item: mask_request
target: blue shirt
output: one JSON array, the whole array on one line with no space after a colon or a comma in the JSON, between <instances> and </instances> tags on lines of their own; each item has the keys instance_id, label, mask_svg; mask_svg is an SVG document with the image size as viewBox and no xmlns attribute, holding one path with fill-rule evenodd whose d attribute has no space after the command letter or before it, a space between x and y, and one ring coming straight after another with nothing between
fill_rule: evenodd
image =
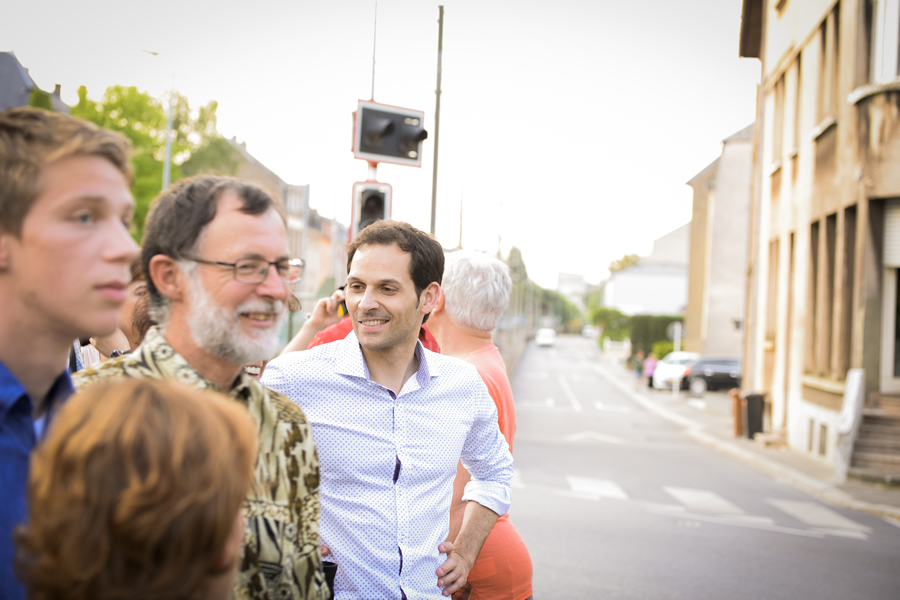
<instances>
[{"instance_id":1,"label":"blue shirt","mask_svg":"<svg viewBox=\"0 0 900 600\"><path fill-rule=\"evenodd\" d=\"M0 361L0 597L4 600L25 600L24 588L15 580L13 565L15 547L12 536L15 527L24 521L27 515L27 502L26 493L30 453L41 438L52 415L73 392L72 383L67 373L62 373L53 384L47 396L47 408L43 416L36 421L33 417L33 404L24 387L12 373Z\"/></svg>"},{"instance_id":2,"label":"blue shirt","mask_svg":"<svg viewBox=\"0 0 900 600\"><path fill-rule=\"evenodd\" d=\"M357 338L352 332L343 340L277 358L268 364L261 383L299 403L311 424L321 466L322 519L319 532L338 566L335 582L335 599L446 600L437 584L436 571L447 559L437 548L448 536L450 501L459 459L473 476L462 499L475 501L500 515L507 513L511 498L512 459L507 442L498 428L496 407L475 367L460 360L430 352L417 343L418 370L397 394L371 380Z\"/></svg>"}]
</instances>

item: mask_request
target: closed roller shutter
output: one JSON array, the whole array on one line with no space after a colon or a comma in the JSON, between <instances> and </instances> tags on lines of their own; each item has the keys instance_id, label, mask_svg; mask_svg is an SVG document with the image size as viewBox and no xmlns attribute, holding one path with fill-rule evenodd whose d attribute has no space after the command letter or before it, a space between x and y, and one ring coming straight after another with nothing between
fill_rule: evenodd
<instances>
[{"instance_id":1,"label":"closed roller shutter","mask_svg":"<svg viewBox=\"0 0 900 600\"><path fill-rule=\"evenodd\" d=\"M900 268L900 200L890 200L885 202L884 255L884 267Z\"/></svg>"}]
</instances>

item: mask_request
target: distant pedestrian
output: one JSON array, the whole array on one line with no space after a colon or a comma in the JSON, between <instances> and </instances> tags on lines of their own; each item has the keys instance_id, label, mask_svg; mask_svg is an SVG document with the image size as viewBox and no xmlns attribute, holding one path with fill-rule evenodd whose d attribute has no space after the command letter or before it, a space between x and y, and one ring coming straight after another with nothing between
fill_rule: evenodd
<instances>
[{"instance_id":1,"label":"distant pedestrian","mask_svg":"<svg viewBox=\"0 0 900 600\"><path fill-rule=\"evenodd\" d=\"M135 206L129 188L132 178L127 141L119 135L66 115L38 109L16 108L0 112L0 326L0 534L0 599L21 600L26 596L13 574L13 528L26 518L26 492L29 457L73 389L66 370L67 358L79 338L113 333L129 279L127 267L138 251L128 229Z\"/></svg>"},{"instance_id":2,"label":"distant pedestrian","mask_svg":"<svg viewBox=\"0 0 900 600\"><path fill-rule=\"evenodd\" d=\"M643 382L643 374L644 352L643 350L638 350L632 360L635 380L635 387L640 388Z\"/></svg>"},{"instance_id":3,"label":"distant pedestrian","mask_svg":"<svg viewBox=\"0 0 900 600\"><path fill-rule=\"evenodd\" d=\"M655 370L657 363L655 353L651 352L643 362L643 374L647 379L648 387L652 388L653 386L652 380Z\"/></svg>"},{"instance_id":4,"label":"distant pedestrian","mask_svg":"<svg viewBox=\"0 0 900 600\"><path fill-rule=\"evenodd\" d=\"M29 521L17 531L17 564L31 600L81 600L89 598L108 598L188 600L226 600L230 595L240 556L244 530L240 509L252 481L256 454L256 427L247 410L219 394L177 383L134 379L93 386L72 398L60 411L46 439L33 455L29 480Z\"/></svg>"},{"instance_id":5,"label":"distant pedestrian","mask_svg":"<svg viewBox=\"0 0 900 600\"><path fill-rule=\"evenodd\" d=\"M322 540L337 568L333 589L338 600L359 598L437 600L462 588L489 532L500 515L507 514L511 499L512 457L497 422L497 409L475 367L460 360L429 352L418 339L422 324L437 304L444 267L443 248L433 237L403 222L379 221L363 229L349 247L346 298L353 330L346 338L302 352L293 352L274 359L265 370L262 383L296 401L310 417L322 467ZM465 520L453 543L448 542L450 500L459 459L473 477L466 487Z\"/></svg>"}]
</instances>

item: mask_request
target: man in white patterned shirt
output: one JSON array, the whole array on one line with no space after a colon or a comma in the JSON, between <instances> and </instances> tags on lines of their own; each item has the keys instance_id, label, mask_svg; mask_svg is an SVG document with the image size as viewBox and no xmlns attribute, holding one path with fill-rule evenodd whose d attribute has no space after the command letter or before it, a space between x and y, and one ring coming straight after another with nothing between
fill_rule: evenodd
<instances>
[{"instance_id":1,"label":"man in white patterned shirt","mask_svg":"<svg viewBox=\"0 0 900 600\"><path fill-rule=\"evenodd\" d=\"M496 408L481 378L472 365L425 350L418 340L418 330L436 304L444 266L443 249L434 238L403 222L379 221L363 230L348 249L346 301L355 330L347 338L303 352L288 353L269 363L262 383L299 403L311 423L320 458L322 504L321 537L338 569L334 584L336 600L392 598L398 600L439 599L461 589L494 522L509 509L511 495L512 459L507 442L498 428ZM459 459L473 476L462 499L467 502L463 526L453 545L447 541L450 494Z\"/></svg>"}]
</instances>

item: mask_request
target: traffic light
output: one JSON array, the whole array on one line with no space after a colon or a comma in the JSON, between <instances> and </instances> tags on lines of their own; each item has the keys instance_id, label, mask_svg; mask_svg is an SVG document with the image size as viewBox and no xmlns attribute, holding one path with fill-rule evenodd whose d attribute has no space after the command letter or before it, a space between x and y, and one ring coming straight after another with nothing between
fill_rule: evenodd
<instances>
[{"instance_id":1,"label":"traffic light","mask_svg":"<svg viewBox=\"0 0 900 600\"><path fill-rule=\"evenodd\" d=\"M427 132L424 128L424 112L360 100L354 116L354 131L353 150L355 158L366 160L372 163L383 162L421 167L421 145L423 140L427 139Z\"/></svg>"},{"instance_id":2,"label":"traffic light","mask_svg":"<svg viewBox=\"0 0 900 600\"><path fill-rule=\"evenodd\" d=\"M378 220L390 219L391 213L391 201L392 189L389 184L371 181L355 183L353 187L352 218L352 224L350 234L351 240L365 227Z\"/></svg>"}]
</instances>

